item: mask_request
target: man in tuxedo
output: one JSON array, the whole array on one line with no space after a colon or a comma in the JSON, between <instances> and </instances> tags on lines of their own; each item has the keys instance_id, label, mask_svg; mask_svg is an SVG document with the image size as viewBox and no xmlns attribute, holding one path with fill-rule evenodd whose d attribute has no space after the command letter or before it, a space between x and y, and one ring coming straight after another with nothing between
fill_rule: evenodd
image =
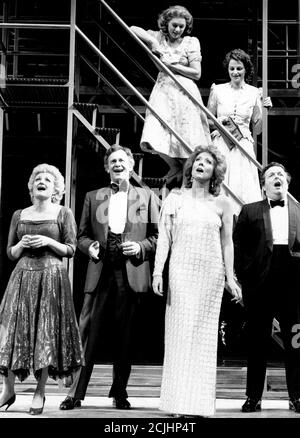
<instances>
[{"instance_id":1,"label":"man in tuxedo","mask_svg":"<svg viewBox=\"0 0 300 438\"><path fill-rule=\"evenodd\" d=\"M159 211L157 198L150 189L132 186L129 181L134 165L134 159L129 149L116 144L106 151L104 159L105 170L109 173L111 181L110 186L86 193L78 234L78 248L90 258L86 275L84 303L80 316L80 330L85 353L85 365L73 377L73 382L67 397L60 405L60 409L67 410L81 406L81 402L84 398L92 372L99 340L108 334L106 322L107 316L113 323L114 334L113 343L113 381L109 394L113 399L114 406L119 409L130 409L126 388L131 369L130 346L132 325L138 294L148 292L151 287L151 275L150 270L151 260L155 253L158 228L157 229Z\"/></svg>"},{"instance_id":2,"label":"man in tuxedo","mask_svg":"<svg viewBox=\"0 0 300 438\"><path fill-rule=\"evenodd\" d=\"M235 262L235 271L242 288L243 300L246 313L246 321L248 329L248 347L246 400L242 407L242 412L254 412L261 409L261 399L264 387L267 362L267 344L271 339L273 317L278 318L284 347L286 378L290 408L300 413L300 345L298 341L300 326L300 295L299 290L300 254L300 205L295 201L288 199L287 195L290 176L281 164L272 162L263 169L261 175L261 182L265 195L265 199L261 201L244 205L240 213L234 230Z\"/></svg>"}]
</instances>

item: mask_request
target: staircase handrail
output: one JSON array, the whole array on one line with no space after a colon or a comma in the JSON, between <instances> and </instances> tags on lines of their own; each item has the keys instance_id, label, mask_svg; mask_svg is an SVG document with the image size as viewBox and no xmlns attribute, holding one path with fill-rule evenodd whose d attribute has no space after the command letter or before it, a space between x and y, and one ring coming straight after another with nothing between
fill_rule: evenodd
<instances>
[{"instance_id":1,"label":"staircase handrail","mask_svg":"<svg viewBox=\"0 0 300 438\"><path fill-rule=\"evenodd\" d=\"M175 137L181 142L185 150L190 154L192 150L186 141L162 118L160 116L144 97L116 67L111 62L101 51L81 30L76 24L75 29L78 33L101 58L114 72L134 93L155 115L158 119L166 128L170 130ZM239 205L243 205L243 201L223 182L224 189L232 196Z\"/></svg>"},{"instance_id":2,"label":"staircase handrail","mask_svg":"<svg viewBox=\"0 0 300 438\"><path fill-rule=\"evenodd\" d=\"M202 111L214 122L215 126L247 156L256 166L260 171L262 168L261 164L246 151L235 138L218 120L211 112L208 108L205 107L203 103L198 100L193 94L182 85L174 73L155 55L153 53L149 48L129 27L113 10L104 0L99 0L109 11L113 16L119 23L135 40L148 54L155 64L159 65L159 66L164 72L170 76L183 92L185 92L194 103L199 106Z\"/></svg>"},{"instance_id":3,"label":"staircase handrail","mask_svg":"<svg viewBox=\"0 0 300 438\"><path fill-rule=\"evenodd\" d=\"M126 57L130 59L130 60L136 67L140 69L143 74L154 84L155 80L143 66L125 51L111 35L95 20L91 21L93 23L111 40L116 46Z\"/></svg>"},{"instance_id":4,"label":"staircase handrail","mask_svg":"<svg viewBox=\"0 0 300 438\"><path fill-rule=\"evenodd\" d=\"M205 107L203 103L198 100L191 92L184 87L170 69L164 65L158 57L154 55L152 51L149 48L129 27L115 12L106 2L105 0L99 0L107 9L116 20L131 36L148 54L155 64L159 66L163 71L171 77L181 90L185 92L194 103L199 106L202 111L213 121L215 126L218 130L220 132L227 137L228 140L234 143L237 148L261 171L263 167L256 159L252 157L239 142L218 120L211 112L208 108ZM288 197L297 203L299 202L288 192ZM245 203L241 200L234 194L234 198L239 199L241 206ZM226 185L226 190L233 193L227 186Z\"/></svg>"}]
</instances>

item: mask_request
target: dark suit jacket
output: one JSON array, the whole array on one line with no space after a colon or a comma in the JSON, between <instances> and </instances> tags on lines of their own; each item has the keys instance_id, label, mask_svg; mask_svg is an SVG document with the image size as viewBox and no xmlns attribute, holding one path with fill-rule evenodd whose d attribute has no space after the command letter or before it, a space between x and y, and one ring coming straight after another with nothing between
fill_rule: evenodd
<instances>
[{"instance_id":1,"label":"dark suit jacket","mask_svg":"<svg viewBox=\"0 0 300 438\"><path fill-rule=\"evenodd\" d=\"M270 216L270 208L267 199L266 200L244 205L241 211L233 233L235 266L235 271L239 281L242 285L244 291L250 289L254 289L261 285L269 272L273 247L273 243L272 230ZM296 271L299 267L300 261L300 205L290 200L288 201L289 221L289 228L288 245Z\"/></svg>"},{"instance_id":2,"label":"dark suit jacket","mask_svg":"<svg viewBox=\"0 0 300 438\"><path fill-rule=\"evenodd\" d=\"M127 220L124 232L131 232L133 240L139 243L141 247L141 251L138 257L133 256L126 259L126 267L129 285L136 292L147 292L151 287L150 259L154 257L158 232L158 220L159 212L158 201L151 189L136 187L129 185L128 198ZM94 292L102 272L104 258L107 244L108 226L108 210L111 193L110 187L105 187L87 193L85 199L78 234L78 248L87 255L89 246L95 241L99 241L100 245L100 261L96 263L90 259L88 266L85 285L85 292Z\"/></svg>"}]
</instances>

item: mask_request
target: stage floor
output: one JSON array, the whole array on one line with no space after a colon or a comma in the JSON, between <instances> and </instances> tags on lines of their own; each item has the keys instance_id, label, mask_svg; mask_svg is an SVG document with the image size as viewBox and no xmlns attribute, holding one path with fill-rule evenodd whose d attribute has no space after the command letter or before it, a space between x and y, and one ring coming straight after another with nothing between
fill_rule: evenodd
<instances>
[{"instance_id":1,"label":"stage floor","mask_svg":"<svg viewBox=\"0 0 300 438\"><path fill-rule=\"evenodd\" d=\"M118 419L133 418L148 419L163 418L167 421L173 418L170 413L159 410L159 399L162 370L161 366L133 365L128 385L128 394L133 409L127 410L118 410L112 407L112 399L107 397L112 379L112 367L110 363L101 365L95 365L87 391L86 398L82 403L82 407L69 411L59 411L59 406L66 396L68 392L67 382L48 379L46 387L46 401L43 414L39 416L32 416L28 414L36 384L35 378L31 375L23 382L16 381L15 389L17 394L16 401L8 410L0 409L0 419L25 418L79 418ZM217 372L216 405L216 415L212 418L296 418L300 419L300 415L288 409L288 398L286 389L284 368L279 364L271 364L268 368L265 389L262 404L262 411L245 415L240 410L245 399L246 369L244 362L237 361L226 366L218 366Z\"/></svg>"},{"instance_id":2,"label":"stage floor","mask_svg":"<svg viewBox=\"0 0 300 438\"><path fill-rule=\"evenodd\" d=\"M6 411L0 410L0 419L25 418L35 419L40 418L66 418L64 419L77 418L121 419L130 418L157 419L161 418L170 419L174 418L169 414L159 410L159 398L155 397L129 397L133 409L127 410L117 410L111 406L111 399L104 397L95 397L87 396L82 403L82 407L67 411L63 411L59 410L59 404L64 399L65 394L46 395L46 399L43 414L39 416L32 416L27 413L30 406L32 398L32 394L17 394L16 402ZM243 402L241 399L223 399L217 398L216 405L216 414L212 418L300 418L300 415L288 409L288 400L274 400L268 399L262 401L262 411L249 414L242 413L240 409ZM192 422L192 417L188 419Z\"/></svg>"}]
</instances>

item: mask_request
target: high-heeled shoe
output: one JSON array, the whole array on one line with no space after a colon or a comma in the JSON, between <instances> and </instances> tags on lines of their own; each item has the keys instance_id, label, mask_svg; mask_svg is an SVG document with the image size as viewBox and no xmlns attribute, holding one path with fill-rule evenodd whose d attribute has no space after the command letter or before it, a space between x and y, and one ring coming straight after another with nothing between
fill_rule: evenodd
<instances>
[{"instance_id":1,"label":"high-heeled shoe","mask_svg":"<svg viewBox=\"0 0 300 438\"><path fill-rule=\"evenodd\" d=\"M36 408L30 407L29 412L29 414L34 415L38 415L42 414L45 402L45 395L43 398L43 404L41 408Z\"/></svg>"},{"instance_id":2,"label":"high-heeled shoe","mask_svg":"<svg viewBox=\"0 0 300 438\"><path fill-rule=\"evenodd\" d=\"M14 403L16 399L16 395L15 394L12 396L5 402L0 406L0 408L6 405L8 406L6 408L5 411Z\"/></svg>"}]
</instances>

